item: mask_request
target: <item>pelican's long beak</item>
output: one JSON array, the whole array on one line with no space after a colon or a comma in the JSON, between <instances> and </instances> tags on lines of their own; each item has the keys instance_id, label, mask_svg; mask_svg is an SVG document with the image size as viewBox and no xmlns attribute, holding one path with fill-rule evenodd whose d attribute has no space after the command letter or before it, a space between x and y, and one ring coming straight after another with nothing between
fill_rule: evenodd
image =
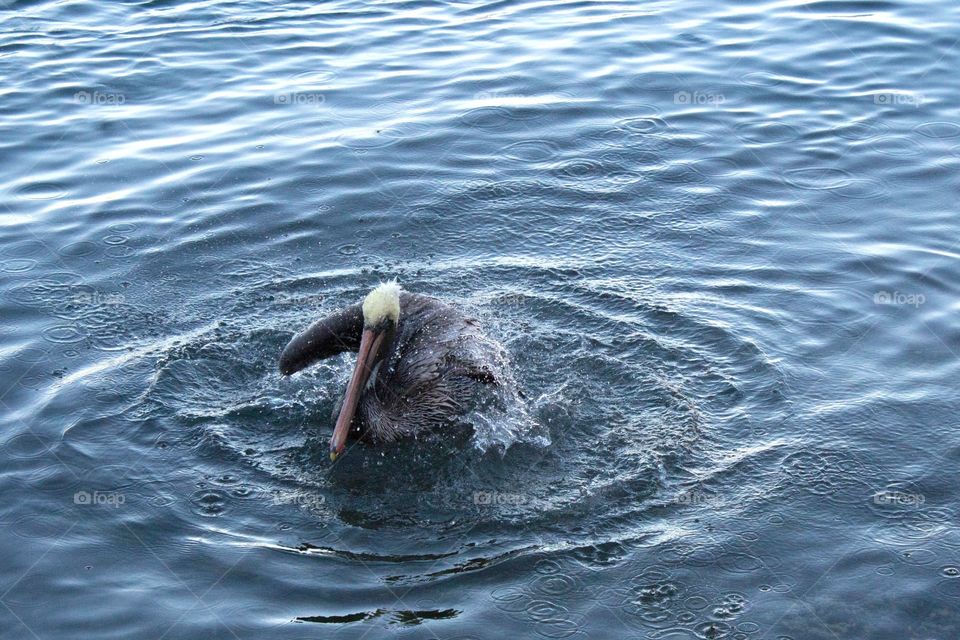
<instances>
[{"instance_id":1,"label":"pelican's long beak","mask_svg":"<svg viewBox=\"0 0 960 640\"><path fill-rule=\"evenodd\" d=\"M332 461L343 453L349 431L361 394L366 386L384 339L386 331L369 328L364 328L354 370L346 392L330 443L330 457Z\"/></svg>"}]
</instances>

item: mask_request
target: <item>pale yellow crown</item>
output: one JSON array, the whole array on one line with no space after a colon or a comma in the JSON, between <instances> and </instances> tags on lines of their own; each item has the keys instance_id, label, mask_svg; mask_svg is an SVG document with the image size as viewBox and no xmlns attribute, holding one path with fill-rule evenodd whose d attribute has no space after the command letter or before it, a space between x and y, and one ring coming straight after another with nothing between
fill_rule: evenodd
<instances>
[{"instance_id":1,"label":"pale yellow crown","mask_svg":"<svg viewBox=\"0 0 960 640\"><path fill-rule=\"evenodd\" d=\"M395 280L380 284L367 295L363 302L362 307L365 326L374 326L387 319L395 322L399 319L400 307L399 295L400 289L399 285Z\"/></svg>"}]
</instances>

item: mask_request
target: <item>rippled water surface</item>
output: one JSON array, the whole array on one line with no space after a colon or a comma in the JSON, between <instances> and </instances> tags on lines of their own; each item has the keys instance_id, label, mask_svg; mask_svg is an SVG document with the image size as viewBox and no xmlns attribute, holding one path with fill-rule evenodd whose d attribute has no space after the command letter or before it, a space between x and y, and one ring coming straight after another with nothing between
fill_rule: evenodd
<instances>
[{"instance_id":1,"label":"rippled water surface","mask_svg":"<svg viewBox=\"0 0 960 640\"><path fill-rule=\"evenodd\" d=\"M960 6L950 0L921 1L400 2L139 1L8 2L0 12L0 635L4 638L555 638L752 639L953 638L960 625L958 370L960 139ZM354 449L334 465L326 458L332 410L349 374L350 357L335 358L286 380L276 370L278 353L295 331L395 275L408 290L433 294L468 309L509 352L524 401L505 415L474 413L472 435Z\"/></svg>"}]
</instances>

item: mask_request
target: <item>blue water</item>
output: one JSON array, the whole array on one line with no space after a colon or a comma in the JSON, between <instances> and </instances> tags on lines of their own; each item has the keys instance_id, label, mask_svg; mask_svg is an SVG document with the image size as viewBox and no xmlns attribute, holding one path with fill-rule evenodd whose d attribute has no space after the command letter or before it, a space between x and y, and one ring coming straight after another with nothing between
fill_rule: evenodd
<instances>
[{"instance_id":1,"label":"blue water","mask_svg":"<svg viewBox=\"0 0 960 640\"><path fill-rule=\"evenodd\" d=\"M946 639L960 629L959 367L960 5L953 1L665 2L329 2L68 0L6 3L0 19L0 638L361 638ZM409 290L440 296L477 316L509 352L524 402L505 415L477 413L470 439L354 448L334 466L326 458L332 410L350 372L346 355L282 381L276 357L294 332L394 275Z\"/></svg>"}]
</instances>

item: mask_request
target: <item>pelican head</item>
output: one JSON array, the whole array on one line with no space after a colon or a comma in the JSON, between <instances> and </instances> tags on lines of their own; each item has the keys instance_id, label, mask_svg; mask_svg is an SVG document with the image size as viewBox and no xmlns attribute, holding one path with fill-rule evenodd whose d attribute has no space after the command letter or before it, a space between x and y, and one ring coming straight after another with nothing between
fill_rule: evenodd
<instances>
[{"instance_id":1,"label":"pelican head","mask_svg":"<svg viewBox=\"0 0 960 640\"><path fill-rule=\"evenodd\" d=\"M365 297L362 306L365 327L375 327L386 321L396 323L399 317L400 309L399 294L401 289L395 280L380 284Z\"/></svg>"},{"instance_id":2,"label":"pelican head","mask_svg":"<svg viewBox=\"0 0 960 640\"><path fill-rule=\"evenodd\" d=\"M362 304L363 320L363 329L355 367L348 385L330 443L330 456L333 461L343 452L350 427L362 392L374 383L381 363L392 352L393 342L400 313L400 288L395 280L378 285L366 296Z\"/></svg>"}]
</instances>

